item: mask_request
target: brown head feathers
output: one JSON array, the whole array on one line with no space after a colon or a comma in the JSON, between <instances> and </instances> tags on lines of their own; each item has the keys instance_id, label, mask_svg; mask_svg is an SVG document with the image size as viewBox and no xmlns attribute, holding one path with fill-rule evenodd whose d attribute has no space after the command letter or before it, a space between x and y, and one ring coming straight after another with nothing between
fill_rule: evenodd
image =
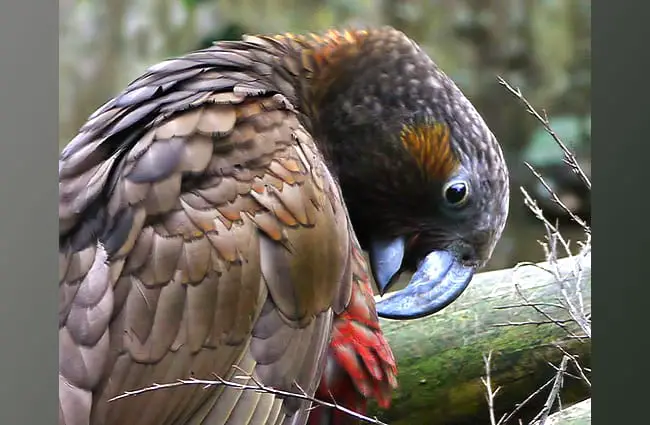
<instances>
[{"instance_id":1,"label":"brown head feathers","mask_svg":"<svg viewBox=\"0 0 650 425\"><path fill-rule=\"evenodd\" d=\"M440 181L446 181L457 169L460 164L451 147L450 138L450 128L446 125L441 123L428 121L420 123L404 125L400 136L402 144L415 160L424 176L427 178Z\"/></svg>"}]
</instances>

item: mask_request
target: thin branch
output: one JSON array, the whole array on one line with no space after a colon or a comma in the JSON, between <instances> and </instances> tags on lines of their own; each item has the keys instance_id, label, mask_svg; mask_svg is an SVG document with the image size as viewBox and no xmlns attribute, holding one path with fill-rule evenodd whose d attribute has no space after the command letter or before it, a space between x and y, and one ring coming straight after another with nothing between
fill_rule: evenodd
<instances>
[{"instance_id":1,"label":"thin branch","mask_svg":"<svg viewBox=\"0 0 650 425\"><path fill-rule=\"evenodd\" d=\"M540 321L528 321L514 322L510 321L506 323L497 323L492 326L497 327L520 326L539 326L549 324L555 324L563 328L565 331L570 332L565 328L564 324L574 322L574 319L567 319L563 320L551 319L552 320ZM582 339L583 337L571 333L570 337L577 339Z\"/></svg>"},{"instance_id":2,"label":"thin branch","mask_svg":"<svg viewBox=\"0 0 650 425\"><path fill-rule=\"evenodd\" d=\"M566 356L570 359L576 368L579 374L581 379L591 388L591 382L587 377L585 372L590 372L590 368L584 368L580 365L578 357L571 354L566 351L562 346L556 345L557 348Z\"/></svg>"},{"instance_id":3,"label":"thin branch","mask_svg":"<svg viewBox=\"0 0 650 425\"><path fill-rule=\"evenodd\" d=\"M526 405L534 398L543 391L543 390L554 382L555 378L551 378L534 392L525 399L520 403L516 405L514 410L508 414L504 414L502 418L499 421L497 425L504 425L510 420Z\"/></svg>"},{"instance_id":4,"label":"thin branch","mask_svg":"<svg viewBox=\"0 0 650 425\"><path fill-rule=\"evenodd\" d=\"M528 303L514 304L494 307L495 310L500 310L517 308L526 307L532 307L536 306L541 307L551 307L560 309L567 310L567 307L561 304L544 302L540 302L538 303Z\"/></svg>"},{"instance_id":5,"label":"thin branch","mask_svg":"<svg viewBox=\"0 0 650 425\"><path fill-rule=\"evenodd\" d=\"M574 333L564 325L569 322L574 321L573 318L570 320L560 320L556 319L551 316L546 312L540 308L538 304L532 302L525 296L521 290L521 286L517 283L515 283L515 289L519 297L524 300L525 304L529 305L538 313L548 320L547 321L535 322L519 322L518 325L529 324L536 324L553 323L560 327L572 337L577 338L578 336L574 334Z\"/></svg>"},{"instance_id":6,"label":"thin branch","mask_svg":"<svg viewBox=\"0 0 650 425\"><path fill-rule=\"evenodd\" d=\"M542 245L545 250L547 259L551 265L556 279L561 286L562 295L571 316L586 335L591 336L591 324L585 312L581 289L583 272L578 260L575 263L575 268L574 273L577 278L574 291L570 295L566 284L567 279L560 274L557 263L557 247L558 241L569 257L573 257L569 242L562 236L557 225L553 225L544 215L542 210L523 187L519 188L524 196L525 204L531 211L543 224L546 230L546 236L548 243ZM591 251L585 247L590 246L590 234L587 233L588 242L583 248L579 255L586 255ZM572 298L577 298L576 304L572 300Z\"/></svg>"},{"instance_id":7,"label":"thin branch","mask_svg":"<svg viewBox=\"0 0 650 425\"><path fill-rule=\"evenodd\" d=\"M575 156L567 147L557 135L550 125L546 112L543 110L544 117L538 113L523 95L519 88L514 88L507 83L502 77L498 76L498 82L502 85L511 93L524 104L528 113L532 115L541 123L545 130L554 140L562 150L565 157L565 161L580 178L590 191L591 189L591 182L578 163Z\"/></svg>"},{"instance_id":8,"label":"thin branch","mask_svg":"<svg viewBox=\"0 0 650 425\"><path fill-rule=\"evenodd\" d=\"M535 423L539 418L539 425L544 425L549 415L554 404L556 399L559 401L559 392L562 387L564 374L565 373L569 358L568 356L563 356L559 367L555 376L553 385L542 410L540 412L531 422Z\"/></svg>"},{"instance_id":9,"label":"thin branch","mask_svg":"<svg viewBox=\"0 0 650 425\"><path fill-rule=\"evenodd\" d=\"M585 221L570 210L532 165L526 162L526 166L549 193L554 203L567 213L572 220L583 228L586 240L577 242L579 250L575 256L570 242L560 233L558 222L551 223L545 216L543 211L523 187L519 187L524 197L524 204L543 225L545 230L545 241L539 241L550 267L548 268L530 263L519 263L513 270L514 275L519 267L532 265L551 273L560 287L561 297L558 303L536 303L527 299L516 282L515 288L519 297L523 300L522 304L501 306L500 309L523 307L532 308L546 320L539 321L525 321L494 325L504 326L539 325L553 323L568 333L570 338L591 338L591 315L585 309L582 291L584 271L581 265L581 257L591 254L591 229ZM562 407L560 393L565 375L583 381L591 388L591 383L585 374L591 370L581 367L577 357L568 353L560 346L556 345L563 353L562 361L558 367L551 365L556 371L555 376L548 381L516 407L509 415L503 415L496 425L504 425L514 417L521 408L547 387L553 384L541 412L530 422L539 425L544 425L557 399L560 410ZM575 156L562 141L551 127L546 111L542 110L542 114L538 113L523 95L519 88L514 88L499 76L498 81L525 106L527 112L536 118L564 153L564 161L579 177L590 191L591 182L578 163ZM561 273L558 261L558 249L564 251L568 257L575 260L573 272ZM554 308L569 313L570 319L560 320L551 316L544 308ZM576 322L585 335L577 336L564 325L569 322ZM575 365L578 375L566 373L569 362ZM490 387L486 385L488 392L486 397L490 406L494 399ZM489 384L489 373L483 383Z\"/></svg>"},{"instance_id":10,"label":"thin branch","mask_svg":"<svg viewBox=\"0 0 650 425\"><path fill-rule=\"evenodd\" d=\"M138 395L156 390L173 388L188 385L201 385L205 389L214 386L223 386L246 391L251 391L271 394L282 397L289 397L304 400L318 405L336 410L367 423L377 425L388 425L375 418L371 418L340 405L335 402L329 402L317 399L309 395L296 383L294 383L301 393L296 393L277 389L264 385L251 374L244 371L236 366L233 367L243 372L245 376L234 377L249 379L253 382L253 385L234 382L226 380L216 375L214 380L209 380L192 378L186 379L180 379L174 382L159 384L155 383L150 386L142 388L136 390L126 391L122 394L107 400L111 402L124 398Z\"/></svg>"},{"instance_id":11,"label":"thin branch","mask_svg":"<svg viewBox=\"0 0 650 425\"><path fill-rule=\"evenodd\" d=\"M555 192L548 184L538 171L528 162L524 161L524 163L532 173L544 187L548 192L551 196L553 201L572 218L576 223L582 227L585 232L590 233L591 229L584 220L579 217L565 205L559 197Z\"/></svg>"},{"instance_id":12,"label":"thin branch","mask_svg":"<svg viewBox=\"0 0 650 425\"><path fill-rule=\"evenodd\" d=\"M497 387L496 390L492 390L491 375L491 371L490 362L491 364L492 351L490 351L487 356L483 355L483 358L485 366L486 376L481 378L481 382L482 382L486 389L486 399L488 406L490 417L490 425L497 425L494 409L494 399L496 395L499 391L501 387Z\"/></svg>"},{"instance_id":13,"label":"thin branch","mask_svg":"<svg viewBox=\"0 0 650 425\"><path fill-rule=\"evenodd\" d=\"M557 259L556 250L556 245L559 240L568 256L573 256L569 243L561 234L557 225L552 225L544 215L542 209L538 206L536 201L528 194L524 187L519 187L524 197L524 203L539 221L540 221L544 224L547 234L547 238L549 246L545 248L547 258L550 262L553 258Z\"/></svg>"}]
</instances>

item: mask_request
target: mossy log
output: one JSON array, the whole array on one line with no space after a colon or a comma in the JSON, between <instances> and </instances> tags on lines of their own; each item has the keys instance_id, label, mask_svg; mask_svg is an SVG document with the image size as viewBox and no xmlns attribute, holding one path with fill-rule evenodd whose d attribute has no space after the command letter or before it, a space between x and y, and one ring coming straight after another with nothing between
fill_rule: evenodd
<instances>
[{"instance_id":1,"label":"mossy log","mask_svg":"<svg viewBox=\"0 0 650 425\"><path fill-rule=\"evenodd\" d=\"M464 294L456 301L439 313L426 318L410 321L381 320L381 325L397 359L399 371L399 389L395 392L391 408L384 411L371 407L370 414L391 425L471 425L489 424L489 414L485 396L486 390L480 379L485 375L484 356L491 352L491 378L493 388L501 387L493 403L497 419L511 410L557 374L551 365L559 365L563 355L562 349L578 358L582 367L590 367L591 339L574 337L583 334L567 310L557 307L562 297L561 285L549 271L553 267L547 263L478 274ZM585 312L591 312L591 255L562 259L557 262L559 274L572 286L577 281L575 269L577 263L581 269L580 279ZM590 398L589 386L583 381L566 377L560 394L564 406ZM522 408L510 423L528 422L541 410L550 389L549 385ZM546 303L540 307L555 320L560 321L564 329L524 303L521 294L531 303ZM576 370L571 363L567 370L575 374Z\"/></svg>"}]
</instances>

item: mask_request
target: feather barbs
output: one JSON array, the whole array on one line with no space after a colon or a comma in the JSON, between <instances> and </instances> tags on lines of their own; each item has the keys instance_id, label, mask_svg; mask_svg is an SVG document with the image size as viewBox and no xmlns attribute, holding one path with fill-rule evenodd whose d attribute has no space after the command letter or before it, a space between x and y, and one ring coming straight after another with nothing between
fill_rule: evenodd
<instances>
[{"instance_id":1,"label":"feather barbs","mask_svg":"<svg viewBox=\"0 0 650 425\"><path fill-rule=\"evenodd\" d=\"M410 124L403 127L400 137L404 147L412 156L415 160L425 176L440 181L445 181L458 169L459 162L451 146L450 131L449 127L445 124L436 122L426 122L419 124Z\"/></svg>"},{"instance_id":2,"label":"feather barbs","mask_svg":"<svg viewBox=\"0 0 650 425\"><path fill-rule=\"evenodd\" d=\"M321 36L313 34L311 36L315 45L312 49L312 54L317 66L321 67L336 59L342 53L344 54L340 56L349 56L355 54L360 44L368 33L365 31L353 31L347 30L342 32L331 30Z\"/></svg>"},{"instance_id":3,"label":"feather barbs","mask_svg":"<svg viewBox=\"0 0 650 425\"><path fill-rule=\"evenodd\" d=\"M289 33L274 36L275 40L288 46L290 51L298 52L298 58L289 54L285 60L285 66L289 69L300 70L295 73L306 72L302 77L309 82L305 98L306 106L315 112L320 102L334 83L345 71L344 64L361 53L361 47L370 32L363 30L348 30L342 31L330 30L322 34L296 35Z\"/></svg>"},{"instance_id":4,"label":"feather barbs","mask_svg":"<svg viewBox=\"0 0 650 425\"><path fill-rule=\"evenodd\" d=\"M313 33L306 35L298 35L289 33L273 36L278 41L285 41L289 40L303 45L303 58L313 59L317 67L321 67L332 61L337 52L345 51L348 54L355 50L368 34L368 31L362 30L350 30L340 31L332 29L321 35Z\"/></svg>"}]
</instances>

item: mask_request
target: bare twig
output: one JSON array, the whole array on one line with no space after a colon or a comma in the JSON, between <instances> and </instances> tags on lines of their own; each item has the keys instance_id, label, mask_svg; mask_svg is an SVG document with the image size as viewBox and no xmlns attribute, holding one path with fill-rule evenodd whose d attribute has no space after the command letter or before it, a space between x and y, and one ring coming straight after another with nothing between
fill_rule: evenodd
<instances>
[{"instance_id":1,"label":"bare twig","mask_svg":"<svg viewBox=\"0 0 650 425\"><path fill-rule=\"evenodd\" d=\"M543 116L537 112L523 95L519 88L514 88L506 82L501 76L497 77L499 83L522 102L526 108L527 112L534 116L542 125L547 133L550 135L562 150L565 157L565 161L580 178L590 191L591 189L591 182L578 163L575 156L567 147L557 135L550 125L546 112L543 109Z\"/></svg>"},{"instance_id":2,"label":"bare twig","mask_svg":"<svg viewBox=\"0 0 650 425\"><path fill-rule=\"evenodd\" d=\"M251 374L244 371L236 366L232 366L244 373L244 376L239 376L234 378L242 378L251 380L253 384L245 384L229 381L215 375L215 380L198 379L194 378L184 379L180 379L174 382L159 384L155 383L150 386L130 391L126 391L122 394L107 400L110 402L131 396L135 396L156 390L173 388L188 385L200 385L205 389L214 386L221 386L233 388L245 391L252 391L262 393L267 393L282 397L287 397L305 400L317 405L334 409L364 422L376 425L388 425L375 418L371 418L340 405L335 402L329 402L317 399L307 394L298 384L294 382L300 393L296 393L288 391L280 390L267 386L263 384Z\"/></svg>"},{"instance_id":3,"label":"bare twig","mask_svg":"<svg viewBox=\"0 0 650 425\"><path fill-rule=\"evenodd\" d=\"M583 228L585 235L585 241L579 241L577 254L574 254L571 244L560 232L558 223L553 223L547 219L535 200L521 187L525 205L543 225L545 230L545 241L539 241L544 251L549 267L543 267L529 262L517 264L513 270L513 275L522 266L535 266L553 275L560 288L561 296L557 303L531 301L522 293L520 285L515 282L515 289L522 303L497 307L501 309L527 307L542 316L543 320L532 320L494 325L498 326L514 326L554 324L566 331L570 338L591 339L591 314L585 310L582 291L584 272L581 265L581 257L591 254L591 229L585 221L570 210L540 174L528 163L524 163L550 194L553 202L566 212L572 220ZM565 375L582 381L591 386L585 372L589 372L589 368L583 368L579 363L578 358L557 345L564 355L559 366L550 365L556 370L556 375L514 408L511 413L503 416L495 425L505 425L528 403L550 385L552 385L543 408L531 422L542 425L546 422L557 399L559 408L562 409L560 393ZM528 112L536 118L564 153L564 160L580 178L590 191L591 183L578 163L575 156L560 139L551 127L545 111L538 113L523 95L520 89L511 87L506 81L499 77L499 83L522 102ZM494 425L494 396L489 379L489 361L486 361L486 378L482 380L487 390L486 398L490 408L491 424ZM568 273L560 271L558 260L558 250L562 251L570 258L575 258L573 271ZM579 336L570 331L566 325L569 322L576 322L584 334ZM554 308L550 311L568 313L571 319L559 319L547 312L548 308ZM567 372L569 362L575 365L578 374L574 375Z\"/></svg>"},{"instance_id":4,"label":"bare twig","mask_svg":"<svg viewBox=\"0 0 650 425\"><path fill-rule=\"evenodd\" d=\"M564 204L559 197L537 170L533 166L527 162L524 163L538 180L545 188L551 196L553 201L573 219L576 223L582 227L585 232L590 233L591 229L584 220L579 217Z\"/></svg>"},{"instance_id":5,"label":"bare twig","mask_svg":"<svg viewBox=\"0 0 650 425\"><path fill-rule=\"evenodd\" d=\"M573 303L567 282L571 281L571 276L567 276L560 272L557 254L557 246L562 246L571 254L568 241L564 240L556 225L551 224L539 211L540 216L547 228L547 237L550 242L546 248L547 257L551 269L537 265L534 266L553 275L560 286L562 295L558 303L538 303L528 299L521 289L520 285L515 282L515 289L518 296L523 301L521 304L501 306L502 309L507 308L527 307L533 309L547 320L535 321L511 322L507 324L498 324L494 326L506 326L537 325L552 323L562 328L573 338L590 338L591 334L577 336L564 325L569 322L588 322L587 326L580 326L584 330L590 331L590 315L585 313L582 298L580 282L577 282L574 289L581 303ZM556 375L517 406L510 414L502 416L496 425L504 425L514 418L519 410L548 386L554 384L542 410L531 423L541 419L540 425L545 422L556 400L561 406L559 392L562 386L562 377L567 375L567 364L570 360L576 366L579 376L573 375L569 376L583 381L591 386L583 368L579 364L577 357L571 355L558 346L564 353L563 359L559 367L552 365L557 371ZM560 320L554 317L543 309L550 307L568 312L572 318ZM581 267L576 266L573 273L577 273L577 280L582 281L582 271ZM489 389L486 396L489 405L493 403L494 398ZM533 265L522 263L514 267L513 272L526 265ZM589 251L583 249L578 257ZM580 262L580 258L576 258L576 263Z\"/></svg>"},{"instance_id":6,"label":"bare twig","mask_svg":"<svg viewBox=\"0 0 650 425\"><path fill-rule=\"evenodd\" d=\"M575 156L560 139L550 125L546 112L542 111L543 115L537 112L524 96L519 88L513 88L502 78L498 76L498 81L511 93L517 97L524 105L528 113L534 116L543 126L546 131L563 151L566 163L578 174L586 186L591 190L591 183L578 163ZM572 256L569 242L561 235L557 226L550 223L545 217L541 209L522 186L521 190L524 196L525 204L544 225L547 232L547 243L543 245L548 260L552 263L557 259L556 248L559 241L568 256ZM573 318L587 335L591 336L591 328L590 321L584 320L585 314L580 288L581 281L580 276L581 271L577 270L578 276L575 294L577 298L577 306L572 301L565 286L562 289L565 301ZM582 250L590 250L590 240L591 230L584 220L577 216L566 206L538 172L529 163L525 164L550 194L554 202L560 206L571 218L583 228L587 237L588 243L582 245ZM561 281L559 274L557 279Z\"/></svg>"},{"instance_id":7,"label":"bare twig","mask_svg":"<svg viewBox=\"0 0 650 425\"><path fill-rule=\"evenodd\" d=\"M568 308L564 305L555 303L542 302L537 303L524 303L508 305L494 307L495 310L502 310L515 308L528 307L535 307L533 306L542 307L550 307L557 308L562 310L566 310Z\"/></svg>"},{"instance_id":8,"label":"bare twig","mask_svg":"<svg viewBox=\"0 0 650 425\"><path fill-rule=\"evenodd\" d=\"M577 356L575 356L567 352L562 346L556 345L557 348L566 356L570 359L576 368L579 374L581 379L591 388L591 382L587 377L585 372L590 372L590 368L583 368L580 364Z\"/></svg>"},{"instance_id":9,"label":"bare twig","mask_svg":"<svg viewBox=\"0 0 650 425\"><path fill-rule=\"evenodd\" d=\"M551 366L555 368L557 372L554 378L550 379L522 402L516 405L514 410L509 414L504 414L497 422L495 414L494 401L498 392L500 391L501 387L493 388L491 377L491 370L492 350L487 355L483 355L485 370L485 377L481 377L481 381L486 390L486 400L490 417L490 425L504 425L513 418L516 413L547 387L552 384L553 385L543 409L533 420L531 423L537 421L541 416L540 425L542 425L548 416L556 399L559 400L559 392L563 382L562 377L567 374L566 370L568 361L570 360L570 356L564 355L559 367ZM518 423L522 423L520 418Z\"/></svg>"},{"instance_id":10,"label":"bare twig","mask_svg":"<svg viewBox=\"0 0 650 425\"><path fill-rule=\"evenodd\" d=\"M556 319L541 308L544 305L562 309L565 310L571 310L565 305L559 304L539 303L531 302L523 293L519 284L515 283L515 289L518 295L524 302L523 304L504 306L498 307L502 309L507 308L523 307L525 306L533 308L538 313L547 319L543 321L533 321L511 322L500 324L495 324L494 327L534 325L539 325L553 323L560 327L572 337L575 338L581 338L569 329L564 324L575 321L573 317L571 319L561 320ZM517 271L519 266L515 266L513 273ZM554 274L551 270L549 272Z\"/></svg>"},{"instance_id":11,"label":"bare twig","mask_svg":"<svg viewBox=\"0 0 650 425\"><path fill-rule=\"evenodd\" d=\"M526 321L514 322L510 321L506 323L497 323L491 326L498 327L521 326L539 326L549 324L555 324L561 327L566 331L570 333L570 337L577 339L582 339L583 337L579 335L576 335L567 330L564 325L575 321L572 319L568 319L562 320L552 319L545 321Z\"/></svg>"},{"instance_id":12,"label":"bare twig","mask_svg":"<svg viewBox=\"0 0 650 425\"><path fill-rule=\"evenodd\" d=\"M559 392L563 384L563 379L566 369L569 358L568 356L563 356L562 360L558 368L555 376L553 385L545 403L544 406L540 412L532 421L533 423L539 420L539 425L544 425L549 415L554 404L556 399L559 401Z\"/></svg>"},{"instance_id":13,"label":"bare twig","mask_svg":"<svg viewBox=\"0 0 650 425\"><path fill-rule=\"evenodd\" d=\"M575 262L576 266L574 273L576 277L576 281L575 288L569 293L570 288L567 288L567 277L560 274L557 265L557 243L561 245L568 256L573 257L569 242L562 236L557 225L553 225L544 215L541 209L524 188L520 187L521 191L524 196L525 203L531 212L545 225L547 244L541 244L545 250L547 259L552 267L551 271L561 286L561 292L563 296L563 300L572 318L580 327L586 335L591 336L591 324L585 311L581 287L583 279L582 278L583 273L578 261ZM583 247L579 255L587 255L590 251L590 234L587 232L587 242Z\"/></svg>"},{"instance_id":14,"label":"bare twig","mask_svg":"<svg viewBox=\"0 0 650 425\"><path fill-rule=\"evenodd\" d=\"M487 356L483 355L483 358L485 366L486 376L481 378L481 382L482 382L486 389L486 399L488 406L490 417L490 425L498 425L495 418L494 405L494 399L501 387L497 387L496 390L492 390L491 375L491 369L490 362L491 364L492 351L490 351Z\"/></svg>"},{"instance_id":15,"label":"bare twig","mask_svg":"<svg viewBox=\"0 0 650 425\"><path fill-rule=\"evenodd\" d=\"M497 425L505 425L509 421L525 406L534 398L539 394L547 387L553 383L555 379L551 378L534 392L525 399L520 403L516 405L514 410L510 413L502 417L499 421Z\"/></svg>"},{"instance_id":16,"label":"bare twig","mask_svg":"<svg viewBox=\"0 0 650 425\"><path fill-rule=\"evenodd\" d=\"M574 337L578 337L574 333L569 330L562 322L552 317L538 306L538 305L529 301L524 295L519 284L515 283L515 288L518 295L523 299L525 303L530 304L534 310L543 316L548 320L554 323L564 330L570 335Z\"/></svg>"},{"instance_id":17,"label":"bare twig","mask_svg":"<svg viewBox=\"0 0 650 425\"><path fill-rule=\"evenodd\" d=\"M561 234L557 225L552 224L544 215L542 209L538 206L536 201L532 198L524 188L520 186L520 190L524 197L524 203L539 221L541 221L545 227L547 235L548 247L545 246L546 256L549 261L554 258L557 259L556 250L557 242L560 242L567 256L572 256L572 252L570 248L570 243Z\"/></svg>"}]
</instances>

